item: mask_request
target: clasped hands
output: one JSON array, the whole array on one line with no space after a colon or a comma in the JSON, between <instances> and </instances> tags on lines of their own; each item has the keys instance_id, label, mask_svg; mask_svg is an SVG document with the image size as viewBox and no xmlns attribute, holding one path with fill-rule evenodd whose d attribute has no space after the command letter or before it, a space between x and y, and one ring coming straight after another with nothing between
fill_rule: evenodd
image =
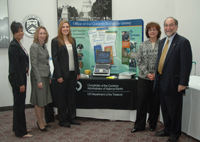
<instances>
[{"instance_id":1,"label":"clasped hands","mask_svg":"<svg viewBox=\"0 0 200 142\"><path fill-rule=\"evenodd\" d=\"M146 76L152 81L153 81L155 77L155 73L151 74L153 73L150 73Z\"/></svg>"}]
</instances>

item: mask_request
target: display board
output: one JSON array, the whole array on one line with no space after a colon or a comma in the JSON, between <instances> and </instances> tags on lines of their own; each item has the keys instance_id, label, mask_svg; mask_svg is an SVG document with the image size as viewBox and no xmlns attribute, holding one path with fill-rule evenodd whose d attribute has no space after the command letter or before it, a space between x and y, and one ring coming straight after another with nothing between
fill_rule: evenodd
<instances>
[{"instance_id":1,"label":"display board","mask_svg":"<svg viewBox=\"0 0 200 142\"><path fill-rule=\"evenodd\" d=\"M111 73L120 73L126 71L132 71L138 74L137 63L136 57L137 57L138 48L139 44L143 41L143 19L134 19L132 20L126 20L104 21L70 21L72 35L76 40L77 49L79 58L79 65L81 73L84 73L85 70L89 70L93 71L95 64L95 56L97 51L110 51Z\"/></svg>"}]
</instances>

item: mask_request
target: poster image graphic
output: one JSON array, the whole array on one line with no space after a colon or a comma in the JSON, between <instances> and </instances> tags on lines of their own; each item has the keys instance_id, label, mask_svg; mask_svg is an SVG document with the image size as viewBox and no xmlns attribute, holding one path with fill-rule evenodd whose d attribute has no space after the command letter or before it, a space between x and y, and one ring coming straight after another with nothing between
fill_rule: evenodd
<instances>
[{"instance_id":1,"label":"poster image graphic","mask_svg":"<svg viewBox=\"0 0 200 142\"><path fill-rule=\"evenodd\" d=\"M129 65L130 53L130 48L122 48L122 62L120 63L124 64Z\"/></svg>"},{"instance_id":2,"label":"poster image graphic","mask_svg":"<svg viewBox=\"0 0 200 142\"><path fill-rule=\"evenodd\" d=\"M108 47L104 47L104 51L110 51L110 64L113 65L114 63L113 57L112 46L106 46Z\"/></svg>"},{"instance_id":3,"label":"poster image graphic","mask_svg":"<svg viewBox=\"0 0 200 142\"><path fill-rule=\"evenodd\" d=\"M122 31L122 41L129 41L130 40L129 31Z\"/></svg>"},{"instance_id":4,"label":"poster image graphic","mask_svg":"<svg viewBox=\"0 0 200 142\"><path fill-rule=\"evenodd\" d=\"M77 49L80 53L84 48L84 46L82 44L78 44L77 47Z\"/></svg>"},{"instance_id":5,"label":"poster image graphic","mask_svg":"<svg viewBox=\"0 0 200 142\"><path fill-rule=\"evenodd\" d=\"M82 54L84 53L78 53L78 60L82 60L84 55Z\"/></svg>"},{"instance_id":6,"label":"poster image graphic","mask_svg":"<svg viewBox=\"0 0 200 142\"><path fill-rule=\"evenodd\" d=\"M101 21L112 20L112 0L57 0L57 5L58 5L57 9L58 19L58 24L60 20L72 21Z\"/></svg>"},{"instance_id":7,"label":"poster image graphic","mask_svg":"<svg viewBox=\"0 0 200 142\"><path fill-rule=\"evenodd\" d=\"M130 38L129 31L122 31L122 64L124 64L129 65L129 61L131 53L130 48Z\"/></svg>"},{"instance_id":8,"label":"poster image graphic","mask_svg":"<svg viewBox=\"0 0 200 142\"><path fill-rule=\"evenodd\" d=\"M1 0L0 3L0 49L7 48L9 47L9 41L10 43L9 34L9 28L8 15L8 11L7 0Z\"/></svg>"},{"instance_id":9,"label":"poster image graphic","mask_svg":"<svg viewBox=\"0 0 200 142\"><path fill-rule=\"evenodd\" d=\"M129 65L129 61L131 53L130 48L130 38L129 31L122 31L122 64L124 64Z\"/></svg>"},{"instance_id":10,"label":"poster image graphic","mask_svg":"<svg viewBox=\"0 0 200 142\"><path fill-rule=\"evenodd\" d=\"M136 72L137 70L137 59L135 58L130 58L129 61L129 71L131 71Z\"/></svg>"},{"instance_id":11,"label":"poster image graphic","mask_svg":"<svg viewBox=\"0 0 200 142\"><path fill-rule=\"evenodd\" d=\"M79 61L79 67L80 71L84 66L84 63L81 61Z\"/></svg>"},{"instance_id":12,"label":"poster image graphic","mask_svg":"<svg viewBox=\"0 0 200 142\"><path fill-rule=\"evenodd\" d=\"M138 46L137 41L130 41L130 58L135 58L136 59L137 58L137 54L138 50L137 49Z\"/></svg>"},{"instance_id":13,"label":"poster image graphic","mask_svg":"<svg viewBox=\"0 0 200 142\"><path fill-rule=\"evenodd\" d=\"M96 61L96 55L98 51L102 51L102 49L101 45L98 45L94 46L94 51L95 63Z\"/></svg>"}]
</instances>

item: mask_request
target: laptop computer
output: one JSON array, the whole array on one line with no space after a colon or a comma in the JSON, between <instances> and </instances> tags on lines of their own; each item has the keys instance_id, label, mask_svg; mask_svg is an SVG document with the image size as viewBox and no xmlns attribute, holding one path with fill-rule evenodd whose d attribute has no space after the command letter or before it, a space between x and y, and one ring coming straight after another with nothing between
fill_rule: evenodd
<instances>
[{"instance_id":1,"label":"laptop computer","mask_svg":"<svg viewBox=\"0 0 200 142\"><path fill-rule=\"evenodd\" d=\"M93 76L110 76L110 51L97 51L96 54L96 62L93 73Z\"/></svg>"}]
</instances>

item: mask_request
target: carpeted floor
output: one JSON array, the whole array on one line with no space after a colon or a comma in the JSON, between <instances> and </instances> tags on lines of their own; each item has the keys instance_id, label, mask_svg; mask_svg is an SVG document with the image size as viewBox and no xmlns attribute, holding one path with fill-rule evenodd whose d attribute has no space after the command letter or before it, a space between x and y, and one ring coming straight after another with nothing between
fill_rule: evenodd
<instances>
[{"instance_id":1,"label":"carpeted floor","mask_svg":"<svg viewBox=\"0 0 200 142\"><path fill-rule=\"evenodd\" d=\"M72 125L71 124L71 128L59 127L57 119L55 123L51 123L52 128L48 128L48 132L43 132L38 129L36 123L37 121L34 110L34 108L26 109L26 114L27 128L33 131L29 134L35 135L31 138L20 138L16 137L12 131L12 111L0 111L0 142L164 142L168 139L167 137L159 138L154 136L155 132L148 131L148 126L146 127L146 131L138 132L134 133L134 134L130 132L134 124L133 122L114 121L85 118L76 118L81 124L80 126ZM182 134L178 142L198 142L198 141L190 137L185 134ZM156 131L163 130L163 124L159 123Z\"/></svg>"}]
</instances>

